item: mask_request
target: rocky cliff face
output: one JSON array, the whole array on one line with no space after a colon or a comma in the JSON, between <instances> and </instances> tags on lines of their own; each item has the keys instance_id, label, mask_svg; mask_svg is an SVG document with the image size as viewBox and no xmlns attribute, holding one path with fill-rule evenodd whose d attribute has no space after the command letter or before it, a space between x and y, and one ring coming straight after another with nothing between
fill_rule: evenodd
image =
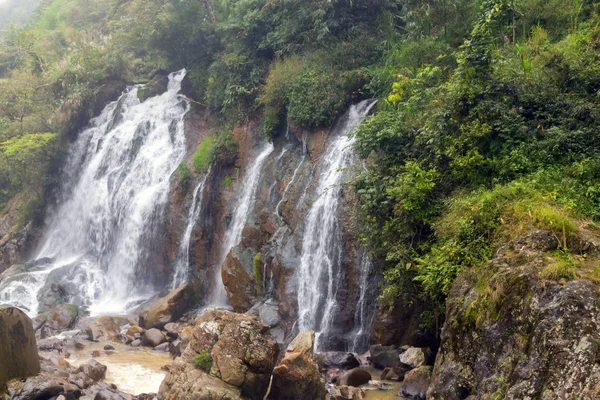
<instances>
[{"instance_id":1,"label":"rocky cliff face","mask_svg":"<svg viewBox=\"0 0 600 400\"><path fill-rule=\"evenodd\" d=\"M428 392L428 399L502 398L509 399L592 399L600 397L600 298L594 278L586 269L589 263L597 265L597 240L574 239L569 242L570 251L583 260L574 275L548 276L548 268L558 262L552 252L560 245L551 232L540 231L508 245L489 264L482 275L466 273L455 282L448 300L446 320L442 333L442 343L436 360L432 383Z\"/></svg>"},{"instance_id":2,"label":"rocky cliff face","mask_svg":"<svg viewBox=\"0 0 600 400\"><path fill-rule=\"evenodd\" d=\"M263 164L255 197L242 232L241 242L224 257L222 276L231 304L236 312L245 312L262 299L269 299L277 305L282 328L288 341L294 337L293 326L298 317L296 273L300 260L305 219L311 204L321 193L316 193L323 154L332 139L330 130L324 129L308 132L291 125L274 140L274 149ZM205 183L202 210L196 224L190 245L190 258L192 283L206 304L223 256L223 238L231 222L246 173L265 142L259 120L233 127L232 136L238 147L237 155L217 159ZM346 350L352 338L343 336L353 329L356 307L360 294L358 278L362 251L358 246L355 213L356 201L349 190L343 189L341 213L343 242L342 273L338 290L339 306L335 316L338 333L330 336L331 349ZM182 194L174 177L167 221L168 265L173 265L190 205L191 193ZM193 153L201 140L218 130L219 124L209 111L199 106L194 106L187 116L186 135L188 146L187 164L191 167ZM194 187L203 178L196 175L189 187ZM371 279L372 289L376 290L376 279Z\"/></svg>"}]
</instances>

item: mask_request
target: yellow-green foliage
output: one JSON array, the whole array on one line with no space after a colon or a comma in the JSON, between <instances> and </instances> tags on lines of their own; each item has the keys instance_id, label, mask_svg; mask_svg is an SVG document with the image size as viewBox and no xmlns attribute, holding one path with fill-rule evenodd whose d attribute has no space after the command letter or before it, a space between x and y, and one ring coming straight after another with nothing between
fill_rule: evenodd
<instances>
[{"instance_id":1,"label":"yellow-green foliage","mask_svg":"<svg viewBox=\"0 0 600 400\"><path fill-rule=\"evenodd\" d=\"M263 276L262 271L262 267L261 260L262 256L261 252L260 252L255 255L255 256L253 260L253 271L254 281L256 293L260 295L262 291Z\"/></svg>"},{"instance_id":2,"label":"yellow-green foliage","mask_svg":"<svg viewBox=\"0 0 600 400\"><path fill-rule=\"evenodd\" d=\"M193 160L195 171L199 173L205 172L210 166L214 158L217 140L217 134L212 134L201 141L196 151L193 156Z\"/></svg>"},{"instance_id":3,"label":"yellow-green foliage","mask_svg":"<svg viewBox=\"0 0 600 400\"><path fill-rule=\"evenodd\" d=\"M232 178L228 175L223 179L222 186L224 187L228 187L230 186L232 182Z\"/></svg>"},{"instance_id":4,"label":"yellow-green foliage","mask_svg":"<svg viewBox=\"0 0 600 400\"><path fill-rule=\"evenodd\" d=\"M203 351L195 356L194 363L196 367L202 370L207 373L209 373L212 367L212 358L209 352L207 351Z\"/></svg>"},{"instance_id":5,"label":"yellow-green foliage","mask_svg":"<svg viewBox=\"0 0 600 400\"><path fill-rule=\"evenodd\" d=\"M584 267L580 256L571 254L568 250L557 250L551 259L550 263L543 267L543 268L540 272L540 276L545 279L560 281L569 281L574 279L578 276L580 268Z\"/></svg>"}]
</instances>

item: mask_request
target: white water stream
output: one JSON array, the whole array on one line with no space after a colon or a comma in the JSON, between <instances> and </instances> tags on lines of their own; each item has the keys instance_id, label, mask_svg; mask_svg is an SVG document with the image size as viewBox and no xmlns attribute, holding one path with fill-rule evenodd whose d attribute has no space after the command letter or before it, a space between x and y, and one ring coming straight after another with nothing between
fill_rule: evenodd
<instances>
[{"instance_id":1,"label":"white water stream","mask_svg":"<svg viewBox=\"0 0 600 400\"><path fill-rule=\"evenodd\" d=\"M317 334L316 348L319 350L318 336L331 330L338 304L337 294L340 281L341 262L343 249L340 213L341 186L346 175L344 169L352 164L354 152L352 146L355 140L350 134L363 120L375 103L368 99L352 107L332 131L333 139L323 156L320 167L319 185L316 190L317 196L308 213L303 236L300 265L297 271L299 327L300 331L314 330Z\"/></svg>"},{"instance_id":2,"label":"white water stream","mask_svg":"<svg viewBox=\"0 0 600 400\"><path fill-rule=\"evenodd\" d=\"M224 237L219 268L216 275L216 280L214 288L210 298L210 307L227 307L229 303L221 274L221 267L227 255L233 247L239 244L242 238L242 231L245 225L249 215L256 201L256 191L260 180L262 168L269 155L273 152L274 146L270 143L266 143L261 151L253 161L243 179L239 197L232 219Z\"/></svg>"},{"instance_id":3,"label":"white water stream","mask_svg":"<svg viewBox=\"0 0 600 400\"><path fill-rule=\"evenodd\" d=\"M190 266L189 258L190 244L192 233L200 214L202 208L203 194L205 184L208 177L210 175L211 169L209 169L204 177L196 187L194 191L193 196L188 215L186 227L180 243L179 254L178 260L175 266L175 271L171 287L172 291L181 285L188 282Z\"/></svg>"},{"instance_id":4,"label":"white water stream","mask_svg":"<svg viewBox=\"0 0 600 400\"><path fill-rule=\"evenodd\" d=\"M34 317L39 311L39 300L44 297L43 291L55 283L66 289L66 301L88 307L92 314L123 314L150 295L154 289L147 284L141 267L147 262L157 230L161 223L170 188L169 179L185 156L184 117L190 106L178 96L185 70L169 75L168 89L164 94L150 98L141 104L137 96L137 87L131 87L116 101L107 106L98 117L93 119L71 147L64 171L63 182L58 207L50 217L37 258L40 262L32 270L5 279L0 285L0 303L10 304L21 308Z\"/></svg>"}]
</instances>

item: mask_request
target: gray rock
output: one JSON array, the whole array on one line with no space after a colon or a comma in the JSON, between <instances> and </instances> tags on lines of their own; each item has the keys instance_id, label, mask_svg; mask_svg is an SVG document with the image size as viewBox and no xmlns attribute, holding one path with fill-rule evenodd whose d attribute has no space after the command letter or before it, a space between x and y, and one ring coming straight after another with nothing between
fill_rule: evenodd
<instances>
[{"instance_id":1,"label":"gray rock","mask_svg":"<svg viewBox=\"0 0 600 400\"><path fill-rule=\"evenodd\" d=\"M83 372L87 376L94 381L98 381L105 378L106 370L107 372L107 367L95 360L91 360L87 363L79 366L79 371Z\"/></svg>"},{"instance_id":2,"label":"gray rock","mask_svg":"<svg viewBox=\"0 0 600 400\"><path fill-rule=\"evenodd\" d=\"M169 352L170 347L170 343L166 342L165 342L153 348L154 351Z\"/></svg>"},{"instance_id":3,"label":"gray rock","mask_svg":"<svg viewBox=\"0 0 600 400\"><path fill-rule=\"evenodd\" d=\"M375 368L382 369L389 367L396 367L399 363L399 357L400 351L394 346L388 346L374 345L370 347L370 360Z\"/></svg>"},{"instance_id":4,"label":"gray rock","mask_svg":"<svg viewBox=\"0 0 600 400\"><path fill-rule=\"evenodd\" d=\"M142 345L153 348L167 341L165 337L161 331L155 328L152 328L145 332L142 338Z\"/></svg>"},{"instance_id":5,"label":"gray rock","mask_svg":"<svg viewBox=\"0 0 600 400\"><path fill-rule=\"evenodd\" d=\"M334 368L339 369L346 370L359 367L359 363L355 356L351 353L341 352L324 352L320 354L320 364L321 368L326 369L330 369Z\"/></svg>"},{"instance_id":6,"label":"gray rock","mask_svg":"<svg viewBox=\"0 0 600 400\"><path fill-rule=\"evenodd\" d=\"M430 366L421 366L406 373L398 394L412 400L426 400L427 396L427 391L431 381L433 368Z\"/></svg>"},{"instance_id":7,"label":"gray rock","mask_svg":"<svg viewBox=\"0 0 600 400\"><path fill-rule=\"evenodd\" d=\"M63 331L73 327L77 318L79 314L79 307L75 305L71 304L63 304L53 307L50 311L46 323L47 327L55 331Z\"/></svg>"}]
</instances>

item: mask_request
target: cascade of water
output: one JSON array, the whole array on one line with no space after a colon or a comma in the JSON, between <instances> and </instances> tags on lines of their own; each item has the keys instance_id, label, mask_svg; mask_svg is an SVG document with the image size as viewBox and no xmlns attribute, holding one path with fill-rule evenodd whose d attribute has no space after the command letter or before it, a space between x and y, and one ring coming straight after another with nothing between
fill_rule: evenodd
<instances>
[{"instance_id":1,"label":"cascade of water","mask_svg":"<svg viewBox=\"0 0 600 400\"><path fill-rule=\"evenodd\" d=\"M333 139L323 156L317 191L318 196L312 205L307 216L303 237L300 265L297 271L299 326L301 331L313 330L321 334L330 330L337 305L337 293L340 282L341 258L343 247L339 217L339 209L341 193L341 186L344 176L343 168L352 164L354 138L349 135L362 121L374 104L374 101L366 100L352 107L332 132Z\"/></svg>"},{"instance_id":2,"label":"cascade of water","mask_svg":"<svg viewBox=\"0 0 600 400\"><path fill-rule=\"evenodd\" d=\"M205 184L209 175L210 175L211 170L210 167L206 174L194 190L192 201L190 205L186 227L180 243L179 254L178 260L174 268L175 272L171 286L172 291L184 283L188 282L190 269L189 260L190 243L193 230L200 214L202 208L203 194Z\"/></svg>"},{"instance_id":3,"label":"cascade of water","mask_svg":"<svg viewBox=\"0 0 600 400\"><path fill-rule=\"evenodd\" d=\"M137 87L131 87L116 101L108 105L97 118L93 119L71 147L64 171L64 184L57 209L49 219L44 241L38 253L38 265L34 269L7 279L0 284L0 302L22 307L30 315L37 314L40 300L49 286L58 283L68 294L66 301L89 307L92 314L113 313L124 313L138 301L147 298L152 288L145 284L140 268L148 258L168 197L170 186L169 179L185 156L184 117L190 106L177 97L186 70L170 74L167 92L140 103L137 94Z\"/></svg>"},{"instance_id":4,"label":"cascade of water","mask_svg":"<svg viewBox=\"0 0 600 400\"><path fill-rule=\"evenodd\" d=\"M367 301L367 295L371 286L369 280L369 278L373 264L371 259L368 255L364 254L361 259L360 266L359 286L360 292L355 311L354 322L355 329L357 326L359 330L355 333L353 342L349 351L356 353L361 353L367 350L370 343L371 331L375 316L374 308Z\"/></svg>"},{"instance_id":5,"label":"cascade of water","mask_svg":"<svg viewBox=\"0 0 600 400\"><path fill-rule=\"evenodd\" d=\"M247 172L244 178L240 191L240 195L232 219L224 237L219 270L216 275L216 283L211 298L211 305L216 306L228 306L228 301L227 294L224 287L221 274L221 266L230 250L241 242L242 231L256 200L256 192L260 179L262 168L269 155L273 152L274 148L273 144L267 143L259 154L254 160Z\"/></svg>"},{"instance_id":6,"label":"cascade of water","mask_svg":"<svg viewBox=\"0 0 600 400\"><path fill-rule=\"evenodd\" d=\"M275 209L277 217L282 221L282 217L280 211L281 204L283 203L288 192L290 188L294 182L297 174L300 168L304 162L306 157L307 152L307 148L306 144L307 138L305 133L302 138L302 144L303 154L300 161L294 171L291 179L286 186L280 200L277 204Z\"/></svg>"}]
</instances>

